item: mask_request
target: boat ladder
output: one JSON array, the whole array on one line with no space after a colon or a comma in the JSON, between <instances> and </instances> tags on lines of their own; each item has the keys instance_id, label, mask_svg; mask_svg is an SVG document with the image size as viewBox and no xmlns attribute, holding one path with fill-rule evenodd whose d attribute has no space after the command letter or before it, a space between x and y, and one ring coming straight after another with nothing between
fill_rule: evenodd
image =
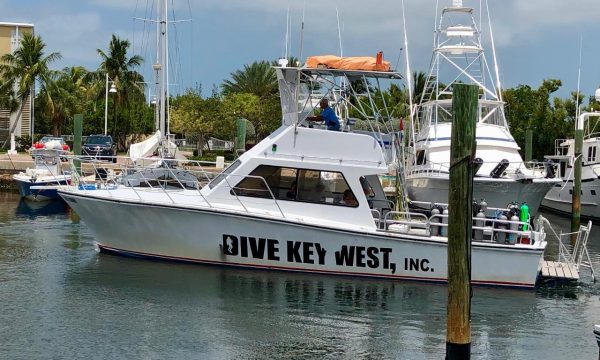
<instances>
[{"instance_id":1,"label":"boat ladder","mask_svg":"<svg viewBox=\"0 0 600 360\"><path fill-rule=\"evenodd\" d=\"M593 282L596 282L596 276L587 247L587 243L592 226L592 221L588 222L587 226L581 225L578 232L564 233L557 235L548 220L540 216L541 221L543 221L554 234L558 240L559 250L558 257L558 261L547 261L545 260L541 262L540 270L542 278L546 279L563 280L579 280L579 274L582 268L586 268L590 270ZM576 240L570 251L565 243L574 236L576 236Z\"/></svg>"}]
</instances>

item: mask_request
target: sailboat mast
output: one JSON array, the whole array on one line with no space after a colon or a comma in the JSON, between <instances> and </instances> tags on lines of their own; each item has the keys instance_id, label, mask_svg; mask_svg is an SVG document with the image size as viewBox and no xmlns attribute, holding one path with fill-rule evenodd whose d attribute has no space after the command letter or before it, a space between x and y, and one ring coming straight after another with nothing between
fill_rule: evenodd
<instances>
[{"instance_id":1,"label":"sailboat mast","mask_svg":"<svg viewBox=\"0 0 600 360\"><path fill-rule=\"evenodd\" d=\"M167 84L166 71L166 51L165 51L167 44L166 40L167 22L167 0L159 0L157 3L157 14L158 18L157 25L157 50L156 61L153 66L155 72L156 90L157 97L156 102L156 108L155 112L157 129L161 132L161 137L164 137L166 133L165 123L166 115L166 90Z\"/></svg>"}]
</instances>

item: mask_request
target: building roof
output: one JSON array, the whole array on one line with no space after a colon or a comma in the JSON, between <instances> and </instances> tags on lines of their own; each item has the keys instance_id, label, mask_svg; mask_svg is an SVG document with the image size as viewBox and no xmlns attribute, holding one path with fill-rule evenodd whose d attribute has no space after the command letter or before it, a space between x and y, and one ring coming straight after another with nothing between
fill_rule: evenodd
<instances>
[{"instance_id":1,"label":"building roof","mask_svg":"<svg viewBox=\"0 0 600 360\"><path fill-rule=\"evenodd\" d=\"M34 24L26 23L5 22L0 21L0 26L21 27L29 27L33 28L34 26Z\"/></svg>"}]
</instances>

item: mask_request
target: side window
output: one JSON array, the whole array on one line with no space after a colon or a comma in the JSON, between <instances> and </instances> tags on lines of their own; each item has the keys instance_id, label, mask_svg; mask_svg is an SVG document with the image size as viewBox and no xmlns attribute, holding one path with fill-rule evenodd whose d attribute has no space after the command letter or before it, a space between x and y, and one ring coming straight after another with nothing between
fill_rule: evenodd
<instances>
[{"instance_id":1,"label":"side window","mask_svg":"<svg viewBox=\"0 0 600 360\"><path fill-rule=\"evenodd\" d=\"M245 196L265 198L272 198L271 192L276 199L289 199L294 197L294 190L296 179L296 169L284 168L266 165L260 165L234 187L235 194L239 196Z\"/></svg>"},{"instance_id":2,"label":"side window","mask_svg":"<svg viewBox=\"0 0 600 360\"><path fill-rule=\"evenodd\" d=\"M349 206L358 206L356 198L350 189L346 181L341 173L324 171L299 169L298 172L298 191L297 200L301 201Z\"/></svg>"},{"instance_id":3,"label":"side window","mask_svg":"<svg viewBox=\"0 0 600 360\"><path fill-rule=\"evenodd\" d=\"M211 181L208 185L210 189L212 189L221 182L241 164L240 160L237 160L231 164L220 174Z\"/></svg>"},{"instance_id":4,"label":"side window","mask_svg":"<svg viewBox=\"0 0 600 360\"><path fill-rule=\"evenodd\" d=\"M417 150L416 160L416 164L419 165L425 165L426 163L426 158L425 151L423 150L419 150L418 152Z\"/></svg>"},{"instance_id":5,"label":"side window","mask_svg":"<svg viewBox=\"0 0 600 360\"><path fill-rule=\"evenodd\" d=\"M358 202L341 173L315 170L284 168L266 165L260 165L232 189L231 193L238 196L258 197L272 199L269 188L277 200L285 200L338 205L354 207L358 206Z\"/></svg>"},{"instance_id":6,"label":"side window","mask_svg":"<svg viewBox=\"0 0 600 360\"><path fill-rule=\"evenodd\" d=\"M588 162L595 162L596 160L596 155L597 147L595 146L589 146L588 149L588 159L587 157Z\"/></svg>"}]
</instances>

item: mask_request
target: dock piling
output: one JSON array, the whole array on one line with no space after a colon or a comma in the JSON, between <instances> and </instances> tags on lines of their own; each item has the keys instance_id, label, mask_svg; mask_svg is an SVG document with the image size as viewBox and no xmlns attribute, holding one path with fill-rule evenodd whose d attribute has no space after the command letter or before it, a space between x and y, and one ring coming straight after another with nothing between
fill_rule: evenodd
<instances>
[{"instance_id":1,"label":"dock piling","mask_svg":"<svg viewBox=\"0 0 600 360\"><path fill-rule=\"evenodd\" d=\"M575 233L575 232L579 231L580 221L580 203L581 187L582 165L582 156L583 134L583 117L578 119L577 127L575 131L575 145L574 154L575 158L574 169L574 180L572 196L572 211L571 232ZM576 233L571 238L573 245L576 239Z\"/></svg>"},{"instance_id":2,"label":"dock piling","mask_svg":"<svg viewBox=\"0 0 600 360\"><path fill-rule=\"evenodd\" d=\"M449 196L448 255L448 297L446 351L446 359L470 359L471 341L470 312L471 308L471 256L473 163L476 147L475 134L477 118L478 96L478 87L474 85L456 84L453 87L453 121L451 137L451 155Z\"/></svg>"}]
</instances>

